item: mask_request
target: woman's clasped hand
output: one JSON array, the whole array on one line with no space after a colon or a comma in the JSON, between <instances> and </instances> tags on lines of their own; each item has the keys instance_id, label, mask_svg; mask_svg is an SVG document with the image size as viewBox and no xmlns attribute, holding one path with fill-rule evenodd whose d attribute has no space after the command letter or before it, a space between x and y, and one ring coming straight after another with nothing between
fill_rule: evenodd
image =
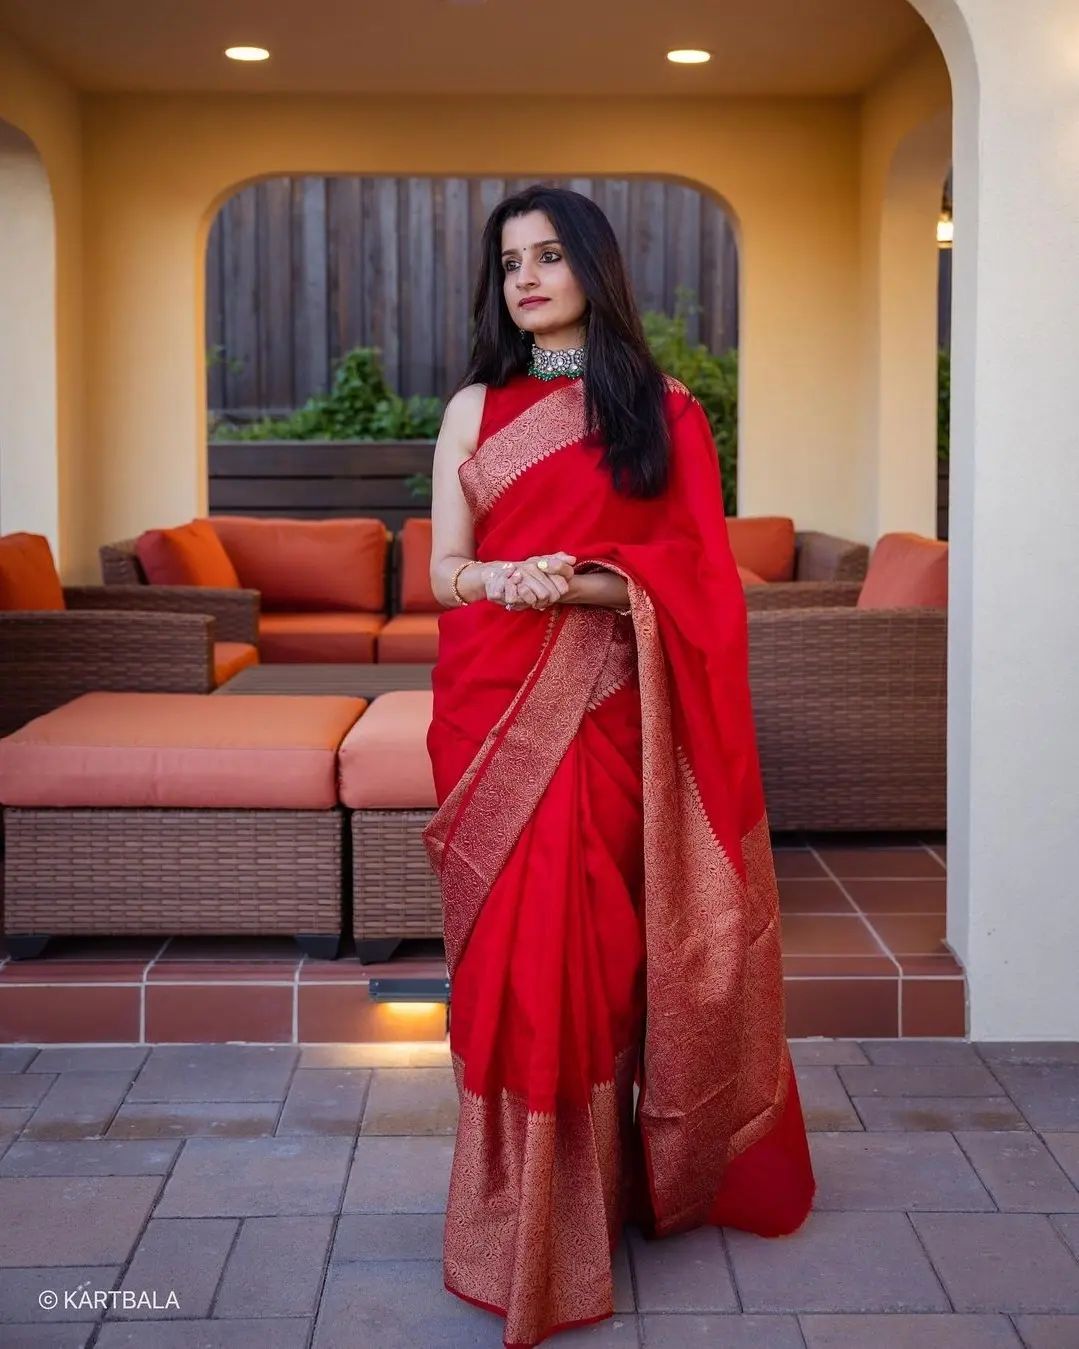
<instances>
[{"instance_id":1,"label":"woman's clasped hand","mask_svg":"<svg viewBox=\"0 0 1079 1349\"><path fill-rule=\"evenodd\" d=\"M573 564L576 560L576 555L560 551L531 557L519 562L503 561L483 564L483 577L487 599L503 605L507 610L519 610L530 607L539 610L543 610L562 599L567 592L574 573Z\"/></svg>"}]
</instances>

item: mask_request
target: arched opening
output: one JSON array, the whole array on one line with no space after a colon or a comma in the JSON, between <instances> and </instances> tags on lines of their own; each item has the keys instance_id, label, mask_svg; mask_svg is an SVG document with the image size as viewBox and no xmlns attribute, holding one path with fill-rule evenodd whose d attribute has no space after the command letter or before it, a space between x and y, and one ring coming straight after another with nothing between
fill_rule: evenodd
<instances>
[{"instance_id":1,"label":"arched opening","mask_svg":"<svg viewBox=\"0 0 1079 1349\"><path fill-rule=\"evenodd\" d=\"M0 119L0 321L0 534L23 530L47 535L55 556L59 556L59 486L57 429L55 227L52 195L43 161L31 139L16 126Z\"/></svg>"},{"instance_id":2,"label":"arched opening","mask_svg":"<svg viewBox=\"0 0 1079 1349\"><path fill-rule=\"evenodd\" d=\"M208 426L212 440L340 438L341 420L326 399L348 379L350 404L371 408L369 418L353 413L351 436L396 442L434 439L444 401L464 371L471 339L471 306L483 223L498 201L537 178L304 176L270 178L243 185L221 203L208 224L205 279ZM561 178L545 175L539 180L566 186L598 201L619 238L651 343L665 369L677 375L706 361L715 374L716 395L709 406L719 448L729 513L735 513L737 498L737 362L740 280L736 223L724 203L700 185L656 177ZM241 457L210 443L208 509L247 513L312 516L377 513L393 528L405 514L428 509L422 492L392 505L384 499L385 478L365 501L361 487L329 478L300 482L294 465L280 465L279 482L228 470ZM401 445L401 473L414 473L414 460ZM325 406L324 424L334 432L320 437L317 409Z\"/></svg>"}]
</instances>

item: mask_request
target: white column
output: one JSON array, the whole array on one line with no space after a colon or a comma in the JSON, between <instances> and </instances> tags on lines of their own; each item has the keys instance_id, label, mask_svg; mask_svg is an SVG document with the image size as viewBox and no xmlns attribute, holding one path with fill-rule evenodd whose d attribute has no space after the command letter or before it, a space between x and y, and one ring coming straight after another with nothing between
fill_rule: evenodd
<instances>
[{"instance_id":1,"label":"white column","mask_svg":"<svg viewBox=\"0 0 1079 1349\"><path fill-rule=\"evenodd\" d=\"M1079 506L1079 9L1073 0L915 0L944 45L956 84L955 287L951 506L949 892L949 937L966 963L970 985L973 1038L1079 1038ZM961 56L956 13L965 20L978 79Z\"/></svg>"}]
</instances>

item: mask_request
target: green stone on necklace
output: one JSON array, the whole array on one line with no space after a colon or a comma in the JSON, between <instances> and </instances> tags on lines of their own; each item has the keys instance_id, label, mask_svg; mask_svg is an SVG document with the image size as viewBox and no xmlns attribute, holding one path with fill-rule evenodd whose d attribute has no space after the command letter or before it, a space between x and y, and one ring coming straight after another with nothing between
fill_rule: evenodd
<instances>
[{"instance_id":1,"label":"green stone on necklace","mask_svg":"<svg viewBox=\"0 0 1079 1349\"><path fill-rule=\"evenodd\" d=\"M585 362L585 347L556 350L545 349L533 343L531 350L531 359L528 374L543 380L551 380L561 377L577 378L583 374Z\"/></svg>"}]
</instances>

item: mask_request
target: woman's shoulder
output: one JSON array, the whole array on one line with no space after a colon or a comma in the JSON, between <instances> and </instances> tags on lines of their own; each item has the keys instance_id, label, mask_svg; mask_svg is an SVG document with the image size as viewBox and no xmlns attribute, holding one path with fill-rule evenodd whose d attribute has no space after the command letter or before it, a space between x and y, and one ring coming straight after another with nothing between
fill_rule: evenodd
<instances>
[{"instance_id":1,"label":"woman's shoulder","mask_svg":"<svg viewBox=\"0 0 1079 1349\"><path fill-rule=\"evenodd\" d=\"M482 383L473 383L464 386L453 394L447 401L445 411L452 416L467 416L471 413L481 411L487 390L487 386Z\"/></svg>"},{"instance_id":2,"label":"woman's shoulder","mask_svg":"<svg viewBox=\"0 0 1079 1349\"><path fill-rule=\"evenodd\" d=\"M473 383L460 388L447 400L443 414L444 418L461 427L472 427L478 428L483 412L487 389L483 383Z\"/></svg>"},{"instance_id":3,"label":"woman's shoulder","mask_svg":"<svg viewBox=\"0 0 1079 1349\"><path fill-rule=\"evenodd\" d=\"M442 414L442 428L438 439L454 445L458 459L465 460L477 449L484 413L486 387L482 384L470 384L459 389L448 398Z\"/></svg>"}]
</instances>

